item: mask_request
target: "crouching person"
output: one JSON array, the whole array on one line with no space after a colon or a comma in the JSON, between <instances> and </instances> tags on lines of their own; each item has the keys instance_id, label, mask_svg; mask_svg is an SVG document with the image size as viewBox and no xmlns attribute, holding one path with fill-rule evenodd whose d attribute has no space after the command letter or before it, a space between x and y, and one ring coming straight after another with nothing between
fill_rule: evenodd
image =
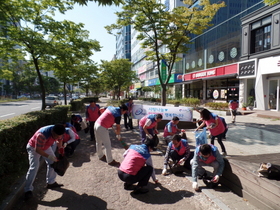
<instances>
[{"instance_id":1,"label":"crouching person","mask_svg":"<svg viewBox=\"0 0 280 210\"><path fill-rule=\"evenodd\" d=\"M52 125L43 127L36 131L36 132L31 138L28 143L26 148L28 153L29 163L29 167L28 171L26 175L26 180L24 190L25 194L24 199L27 200L33 197L33 183L36 177L38 170L40 166L40 159L41 155L44 158L47 165L47 171L46 180L48 189L51 189L63 186L62 184L58 184L55 180L57 175L53 168L50 165L57 160L55 153L57 146L58 141L58 150L60 154L64 154L64 150L62 146L62 142L63 134L65 133L65 129L64 125L60 124Z\"/></svg>"},{"instance_id":2,"label":"crouching person","mask_svg":"<svg viewBox=\"0 0 280 210\"><path fill-rule=\"evenodd\" d=\"M150 177L152 176L153 181L158 184L158 180L156 179L151 156L150 151L155 150L155 143L153 139L148 139L141 145L131 145L128 150L124 153L124 159L120 166L118 170L118 175L121 180L124 181L124 189L128 190L132 190L134 189L133 193L137 194L141 194L146 193L149 191L146 187L148 184ZM134 183L138 183L136 187L133 186Z\"/></svg>"},{"instance_id":3,"label":"crouching person","mask_svg":"<svg viewBox=\"0 0 280 210\"><path fill-rule=\"evenodd\" d=\"M182 139L180 135L179 134L175 134L177 135L174 135L171 142L169 142L166 152L164 160L164 167L162 173L164 175L168 174L167 173L167 167L168 161L171 159L173 161L173 165L181 165L183 162L185 167L188 169L190 169L190 159L189 161L190 153L190 148L186 139Z\"/></svg>"},{"instance_id":4,"label":"crouching person","mask_svg":"<svg viewBox=\"0 0 280 210\"><path fill-rule=\"evenodd\" d=\"M192 169L192 174L193 184L192 186L194 190L198 191L199 187L197 181L197 177L202 178L207 176L206 170L201 166L212 166L214 169L213 174L213 178L210 182L216 183L220 180L219 179L223 172L224 168L224 162L223 158L220 154L216 146L209 144L205 144L198 146L195 150L194 157L191 161Z\"/></svg>"},{"instance_id":5,"label":"crouching person","mask_svg":"<svg viewBox=\"0 0 280 210\"><path fill-rule=\"evenodd\" d=\"M80 138L78 134L74 132L71 128L66 128L66 131L63 138L63 144L65 155L65 156L69 158L72 157L76 148L79 144L80 142Z\"/></svg>"}]
</instances>

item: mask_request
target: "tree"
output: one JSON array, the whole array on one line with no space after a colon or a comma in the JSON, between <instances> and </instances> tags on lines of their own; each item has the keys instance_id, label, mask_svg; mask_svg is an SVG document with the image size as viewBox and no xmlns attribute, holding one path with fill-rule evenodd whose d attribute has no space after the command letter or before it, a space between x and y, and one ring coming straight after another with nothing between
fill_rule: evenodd
<instances>
[{"instance_id":1,"label":"tree","mask_svg":"<svg viewBox=\"0 0 280 210\"><path fill-rule=\"evenodd\" d=\"M104 5L102 6L109 5L113 5L113 4L117 5L117 6L123 2L122 0L72 0L75 2L81 5L88 5L86 4L90 1L98 2L99 4L100 5Z\"/></svg>"},{"instance_id":2,"label":"tree","mask_svg":"<svg viewBox=\"0 0 280 210\"><path fill-rule=\"evenodd\" d=\"M264 0L264 3L270 5L270 6L275 5L275 4L280 3L280 0Z\"/></svg>"},{"instance_id":3,"label":"tree","mask_svg":"<svg viewBox=\"0 0 280 210\"><path fill-rule=\"evenodd\" d=\"M131 85L133 81L137 80L137 77L135 72L131 70L131 67L132 63L127 59L116 59L118 60L106 61L102 61L101 66L100 64L102 75L103 80L104 78L104 82L108 88L112 89L117 92L118 96L118 100L119 98L121 93L121 89L124 88L124 89Z\"/></svg>"},{"instance_id":4,"label":"tree","mask_svg":"<svg viewBox=\"0 0 280 210\"><path fill-rule=\"evenodd\" d=\"M48 55L52 55L56 49L51 45L52 41L49 37L55 37L55 34L61 30L64 31L61 23L53 19L54 13L57 10L63 13L69 9L72 9L74 3L66 0L62 0L58 1L54 0L23 0L19 1L15 0L2 0L0 6L0 12L2 16L0 24L2 28L0 37L6 37L5 42L9 43L9 46L18 46L18 48L29 55L32 62L37 73L42 95L42 110L45 109L45 89L43 79L41 73L42 70L40 61L43 56Z\"/></svg>"},{"instance_id":5,"label":"tree","mask_svg":"<svg viewBox=\"0 0 280 210\"><path fill-rule=\"evenodd\" d=\"M56 34L52 34L50 37L52 41L51 44L55 50L51 55L45 57L46 61L44 65L45 69L54 70L54 74L63 84L64 94L64 98L65 104L67 104L66 95L66 84L71 84L73 85L88 77L92 74L96 73L96 68L89 59L93 55L93 51L100 51L101 46L98 41L89 39L88 31L82 29L84 25L80 23L81 24L76 24L70 21L65 20L61 22L61 29L63 28L65 30L59 30Z\"/></svg>"},{"instance_id":6,"label":"tree","mask_svg":"<svg viewBox=\"0 0 280 210\"><path fill-rule=\"evenodd\" d=\"M201 0L199 6L200 7L179 7L175 8L171 11L167 11L165 6L157 0L127 0L121 12L115 12L118 18L116 23L105 27L109 33L113 34L115 29L119 29L124 26L131 25L139 34L137 37L145 51L146 55L146 60L151 60L156 63L162 92L161 97L161 105L166 106L166 94L167 86L175 62L181 60L179 55L188 51L187 44L190 44L191 36L200 34L211 25L210 23L216 13L220 8L225 6L224 2L217 4L210 4L210 0ZM166 73L161 71L161 64L166 66ZM166 47L167 53L161 53L160 50L162 47ZM188 5L192 5L192 0L183 1Z\"/></svg>"}]
</instances>

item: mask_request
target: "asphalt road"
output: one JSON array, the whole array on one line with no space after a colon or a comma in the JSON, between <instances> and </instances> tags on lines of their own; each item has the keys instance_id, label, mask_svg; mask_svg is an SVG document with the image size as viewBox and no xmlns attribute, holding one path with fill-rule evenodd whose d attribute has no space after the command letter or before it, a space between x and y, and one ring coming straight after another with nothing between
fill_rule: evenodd
<instances>
[{"instance_id":1,"label":"asphalt road","mask_svg":"<svg viewBox=\"0 0 280 210\"><path fill-rule=\"evenodd\" d=\"M26 101L8 102L4 103L0 103L0 120L3 120L12 118L19 115L27 113L33 111L37 111L41 110L42 103L41 100L24 100Z\"/></svg>"}]
</instances>

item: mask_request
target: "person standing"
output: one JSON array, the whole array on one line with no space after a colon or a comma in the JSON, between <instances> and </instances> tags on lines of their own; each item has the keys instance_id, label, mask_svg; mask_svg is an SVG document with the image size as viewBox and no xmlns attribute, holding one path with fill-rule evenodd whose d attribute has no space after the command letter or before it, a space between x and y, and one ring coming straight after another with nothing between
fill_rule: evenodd
<instances>
[{"instance_id":1,"label":"person standing","mask_svg":"<svg viewBox=\"0 0 280 210\"><path fill-rule=\"evenodd\" d=\"M47 188L51 189L63 186L62 184L58 184L55 180L57 175L53 168L50 166L52 163L57 161L55 154L56 149L58 144L59 154L64 154L64 150L62 146L63 135L65 132L65 128L63 124L57 124L55 125L51 125L43 127L36 131L34 135L30 139L28 143L26 148L28 153L29 163L29 167L28 171L26 175L26 180L24 190L25 194L24 195L24 199L27 200L33 197L33 183L36 177L38 170L40 166L40 159L41 155L44 158L47 165L47 172L46 176Z\"/></svg>"},{"instance_id":2,"label":"person standing","mask_svg":"<svg viewBox=\"0 0 280 210\"><path fill-rule=\"evenodd\" d=\"M190 169L190 162L189 158L191 153L190 151L190 147L186 139L182 139L180 135L179 134L175 134L177 135L174 135L171 142L169 142L164 159L164 166L162 172L163 176L167 174L167 168L168 160L171 158L174 164L179 165L184 162L184 167L188 169Z\"/></svg>"},{"instance_id":3,"label":"person standing","mask_svg":"<svg viewBox=\"0 0 280 210\"><path fill-rule=\"evenodd\" d=\"M100 106L94 101L92 100L88 103L90 103L86 108L86 114L85 112L86 117L86 121L90 122L89 123L89 127L90 133L91 138L90 141L95 141L94 126L94 125L96 121L100 115Z\"/></svg>"},{"instance_id":4,"label":"person standing","mask_svg":"<svg viewBox=\"0 0 280 210\"><path fill-rule=\"evenodd\" d=\"M151 156L150 151L155 150L155 143L153 139L148 139L141 145L131 145L128 150L124 153L124 159L121 164L118 170L118 175L121 180L124 181L124 189L128 190L133 189L133 184L138 183L134 189L133 193L137 194L141 194L146 193L149 191L146 187L148 183L151 176L155 183L158 183L158 180L156 178Z\"/></svg>"},{"instance_id":5,"label":"person standing","mask_svg":"<svg viewBox=\"0 0 280 210\"><path fill-rule=\"evenodd\" d=\"M146 139L146 136L148 136L148 138L153 139L154 133L157 134L158 134L157 125L157 123L161 121L163 117L161 114L148 114L150 115L146 115L140 119L139 124L139 128L141 139L141 141L143 144Z\"/></svg>"},{"instance_id":6,"label":"person standing","mask_svg":"<svg viewBox=\"0 0 280 210\"><path fill-rule=\"evenodd\" d=\"M213 113L206 109L202 109L204 110L200 110L201 120L202 118L203 122L196 130L198 130L202 128L206 125L207 126L206 128L210 131L211 137L211 144L214 145L214 141L216 137L220 145L222 150L222 152L221 154L225 156L227 155L225 147L222 141L223 135L224 137L225 128L224 124L219 116Z\"/></svg>"},{"instance_id":7,"label":"person standing","mask_svg":"<svg viewBox=\"0 0 280 210\"><path fill-rule=\"evenodd\" d=\"M128 99L130 100L126 103L124 104L128 107L128 111L124 114L124 123L126 130L128 130L128 126L132 131L133 129L132 114L132 109L134 102L133 104L133 99L131 98Z\"/></svg>"},{"instance_id":8,"label":"person standing","mask_svg":"<svg viewBox=\"0 0 280 210\"><path fill-rule=\"evenodd\" d=\"M236 120L237 110L239 106L239 101L236 99L232 99L234 100L230 100L228 106L230 110L232 119L232 123L235 123Z\"/></svg>"},{"instance_id":9,"label":"person standing","mask_svg":"<svg viewBox=\"0 0 280 210\"><path fill-rule=\"evenodd\" d=\"M94 128L96 139L96 151L99 159L103 161L105 161L106 160L109 165L114 166L119 166L119 162L115 161L112 157L111 148L111 143L108 128L113 127L114 124L116 124L116 128L115 130L116 136L119 141L121 141L121 137L120 133L121 131L120 124L121 120L121 116L126 113L128 109L126 105L123 105L119 107L108 106L106 109L102 114L97 120L95 123ZM105 148L105 156L102 150L102 142Z\"/></svg>"},{"instance_id":10,"label":"person standing","mask_svg":"<svg viewBox=\"0 0 280 210\"><path fill-rule=\"evenodd\" d=\"M220 180L219 179L223 172L224 168L224 160L222 156L220 154L216 146L208 144L204 144L196 147L192 161L191 159L192 171L192 179L193 183L192 186L194 190L198 191L199 187L197 182L197 178L198 176L201 178L206 177L207 174L205 169L201 166L210 166L214 168L213 175L211 182L216 183Z\"/></svg>"}]
</instances>

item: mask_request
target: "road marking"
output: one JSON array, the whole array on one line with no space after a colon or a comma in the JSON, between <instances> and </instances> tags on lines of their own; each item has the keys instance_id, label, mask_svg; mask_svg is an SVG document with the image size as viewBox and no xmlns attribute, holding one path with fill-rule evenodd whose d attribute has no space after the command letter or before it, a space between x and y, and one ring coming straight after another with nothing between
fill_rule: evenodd
<instances>
[{"instance_id":1,"label":"road marking","mask_svg":"<svg viewBox=\"0 0 280 210\"><path fill-rule=\"evenodd\" d=\"M35 108L31 108L31 110L38 109L42 108L40 107L33 107Z\"/></svg>"},{"instance_id":2,"label":"road marking","mask_svg":"<svg viewBox=\"0 0 280 210\"><path fill-rule=\"evenodd\" d=\"M16 113L11 113L9 114L8 114L0 116L0 118L2 117L11 116L9 115L14 115Z\"/></svg>"}]
</instances>

